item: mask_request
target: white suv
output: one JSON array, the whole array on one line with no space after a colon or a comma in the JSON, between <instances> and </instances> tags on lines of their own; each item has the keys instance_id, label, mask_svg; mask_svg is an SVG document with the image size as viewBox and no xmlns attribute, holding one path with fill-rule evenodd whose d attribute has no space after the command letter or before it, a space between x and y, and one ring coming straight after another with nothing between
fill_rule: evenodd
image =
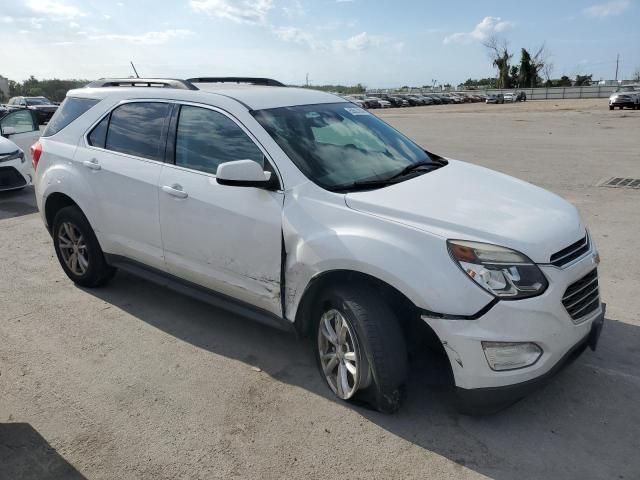
<instances>
[{"instance_id":1,"label":"white suv","mask_svg":"<svg viewBox=\"0 0 640 480\"><path fill-rule=\"evenodd\" d=\"M576 209L560 197L525 182L480 167L429 153L375 116L338 96L306 89L288 88L270 79L202 78L187 80L104 80L70 92L33 151L37 203L63 269L72 281L87 288L103 285L119 267L257 320L311 337L322 377L340 400L360 399L387 413L399 408L408 368L408 347L424 329L447 356L462 406L499 406L520 398L589 345L595 348L605 314L599 297L596 249Z\"/></svg>"}]
</instances>

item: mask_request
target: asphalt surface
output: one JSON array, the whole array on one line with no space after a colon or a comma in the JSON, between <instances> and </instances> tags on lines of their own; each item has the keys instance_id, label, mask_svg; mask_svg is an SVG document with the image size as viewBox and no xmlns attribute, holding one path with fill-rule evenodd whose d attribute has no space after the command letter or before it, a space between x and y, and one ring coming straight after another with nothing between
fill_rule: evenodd
<instances>
[{"instance_id":1,"label":"asphalt surface","mask_svg":"<svg viewBox=\"0 0 640 480\"><path fill-rule=\"evenodd\" d=\"M597 187L602 179L621 176L640 178L640 112L607 110L606 100L530 102L513 105L468 105L389 110L378 114L433 152L494 168L552 190L579 206L602 255L601 283L608 314L598 351L585 353L543 389L499 414L482 417L460 416L450 404L451 396L438 375L437 364L427 361L413 367L406 405L398 414L389 416L334 401L317 373L308 344L120 272L106 288L86 291L70 283L57 263L50 239L36 211L32 189L0 196L0 479L34 479L329 478L349 478L640 479L640 257L634 250L640 231L640 191Z\"/></svg>"}]
</instances>

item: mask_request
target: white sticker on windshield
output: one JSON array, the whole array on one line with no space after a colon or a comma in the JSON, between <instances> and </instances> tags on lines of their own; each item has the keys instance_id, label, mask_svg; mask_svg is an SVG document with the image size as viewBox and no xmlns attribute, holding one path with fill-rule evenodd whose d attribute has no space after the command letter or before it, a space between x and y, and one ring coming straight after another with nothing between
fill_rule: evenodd
<instances>
[{"instance_id":1,"label":"white sticker on windshield","mask_svg":"<svg viewBox=\"0 0 640 480\"><path fill-rule=\"evenodd\" d=\"M353 115L370 115L369 112L366 111L358 107L345 107L344 109Z\"/></svg>"}]
</instances>

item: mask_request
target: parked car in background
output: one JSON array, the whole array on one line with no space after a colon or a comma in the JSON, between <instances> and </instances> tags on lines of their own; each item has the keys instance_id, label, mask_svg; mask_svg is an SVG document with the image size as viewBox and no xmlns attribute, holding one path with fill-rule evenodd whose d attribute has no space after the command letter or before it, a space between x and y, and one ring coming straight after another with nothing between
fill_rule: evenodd
<instances>
[{"instance_id":1,"label":"parked car in background","mask_svg":"<svg viewBox=\"0 0 640 480\"><path fill-rule=\"evenodd\" d=\"M37 141L40 136L39 126L35 113L27 109L20 110L6 110L0 114L0 191L16 190L21 189L32 183L32 168L29 150L31 146Z\"/></svg>"},{"instance_id":2,"label":"parked car in background","mask_svg":"<svg viewBox=\"0 0 640 480\"><path fill-rule=\"evenodd\" d=\"M617 91L609 97L609 109L612 110L616 107L620 109L627 108L636 109L640 109L640 85L626 85L618 87Z\"/></svg>"},{"instance_id":3,"label":"parked car in background","mask_svg":"<svg viewBox=\"0 0 640 480\"><path fill-rule=\"evenodd\" d=\"M245 88L214 84L213 78L185 81L154 79L134 88L137 79L107 79L71 92L33 149L36 203L62 269L74 284L95 289L112 279L117 267L254 319L310 338L320 377L339 400L368 403L384 413L400 408L408 375L409 350L424 350L428 336L446 361L445 373L451 373L460 401L483 407L504 407L540 384L588 347L595 350L606 313L598 291L598 250L576 208L551 192L492 170L430 153L380 119L337 96L313 90L289 88L273 80Z\"/></svg>"},{"instance_id":4,"label":"parked car in background","mask_svg":"<svg viewBox=\"0 0 640 480\"><path fill-rule=\"evenodd\" d=\"M380 107L381 108L390 108L393 106L391 102L388 100L382 98L378 98L377 100Z\"/></svg>"},{"instance_id":5,"label":"parked car in background","mask_svg":"<svg viewBox=\"0 0 640 480\"><path fill-rule=\"evenodd\" d=\"M505 102L504 95L501 93L492 93L487 95L487 97L485 101L487 104L504 104Z\"/></svg>"},{"instance_id":6,"label":"parked car in background","mask_svg":"<svg viewBox=\"0 0 640 480\"><path fill-rule=\"evenodd\" d=\"M18 96L10 99L7 106L11 109L16 109L25 108L36 112L39 124L43 124L49 121L49 120L58 108L58 106L45 97L41 96L32 97Z\"/></svg>"},{"instance_id":7,"label":"parked car in background","mask_svg":"<svg viewBox=\"0 0 640 480\"><path fill-rule=\"evenodd\" d=\"M365 108L365 105L363 101L359 98L352 96L347 96L349 95L342 97L346 100L362 108Z\"/></svg>"},{"instance_id":8,"label":"parked car in background","mask_svg":"<svg viewBox=\"0 0 640 480\"><path fill-rule=\"evenodd\" d=\"M523 91L518 91L516 94L516 101L520 102L521 101L526 102L527 100L527 96L525 92Z\"/></svg>"},{"instance_id":9,"label":"parked car in background","mask_svg":"<svg viewBox=\"0 0 640 480\"><path fill-rule=\"evenodd\" d=\"M503 94L503 98L505 103L512 103L516 101L516 98L517 96L515 92L507 92Z\"/></svg>"}]
</instances>

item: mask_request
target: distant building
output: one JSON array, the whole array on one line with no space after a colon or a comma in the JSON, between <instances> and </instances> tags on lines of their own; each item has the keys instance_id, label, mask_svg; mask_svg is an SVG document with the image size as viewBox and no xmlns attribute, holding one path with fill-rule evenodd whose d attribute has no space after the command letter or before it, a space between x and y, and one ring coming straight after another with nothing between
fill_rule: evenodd
<instances>
[{"instance_id":1,"label":"distant building","mask_svg":"<svg viewBox=\"0 0 640 480\"><path fill-rule=\"evenodd\" d=\"M0 91L3 96L7 99L9 98L9 80L6 78L0 75Z\"/></svg>"}]
</instances>

